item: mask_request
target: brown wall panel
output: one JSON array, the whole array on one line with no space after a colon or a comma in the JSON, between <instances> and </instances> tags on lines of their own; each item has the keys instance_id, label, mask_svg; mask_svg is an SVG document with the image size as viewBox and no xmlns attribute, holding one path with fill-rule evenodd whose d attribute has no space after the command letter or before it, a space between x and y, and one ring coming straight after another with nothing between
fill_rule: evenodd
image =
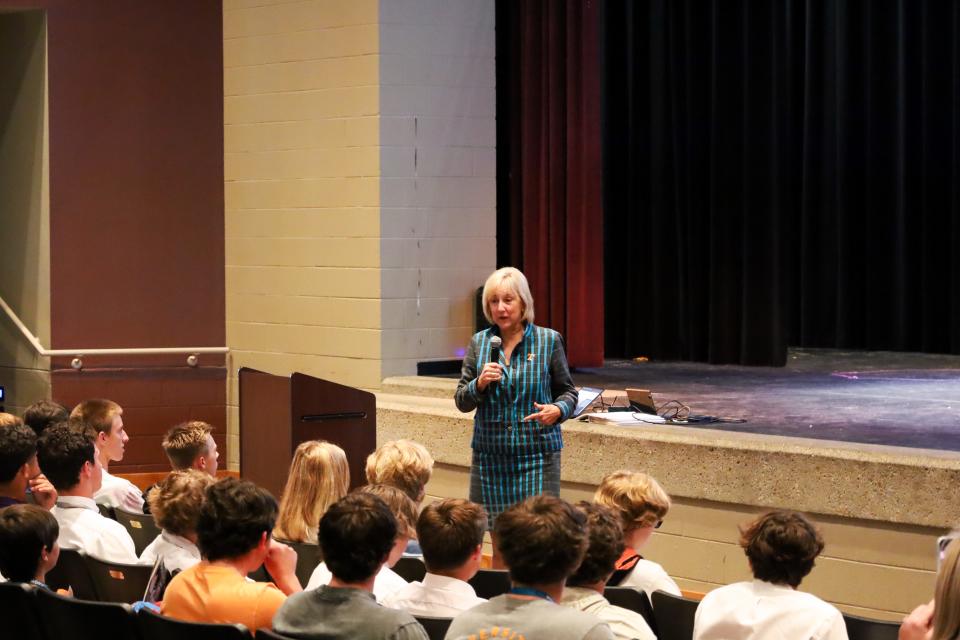
<instances>
[{"instance_id":1,"label":"brown wall panel","mask_svg":"<svg viewBox=\"0 0 960 640\"><path fill-rule=\"evenodd\" d=\"M215 438L221 451L221 460L226 464L225 396L226 392L226 373L223 367L203 367L195 369L181 368L147 369L84 370L79 372L67 369L54 371L52 375L54 398L71 408L84 399L96 397L106 397L119 403L124 409L124 423L130 439L122 462L111 465L111 471L130 473L168 470L168 464L160 446L163 435L170 427L187 420L203 420L213 425Z\"/></svg>"},{"instance_id":2,"label":"brown wall panel","mask_svg":"<svg viewBox=\"0 0 960 640\"><path fill-rule=\"evenodd\" d=\"M220 346L225 345L222 9L219 0L167 0L163 2L46 0L0 0L0 9L45 8L47 15L50 186L51 340L53 348ZM57 371L53 375L53 396L69 403L89 396L110 397L126 407L134 437L129 455L140 471L167 464L158 448L138 445L136 434L160 434L174 422L200 411L222 430L225 417L224 371L220 357L216 382L191 373L156 377L151 368L175 364L168 359L99 358L84 365L113 369L110 373Z\"/></svg>"}]
</instances>

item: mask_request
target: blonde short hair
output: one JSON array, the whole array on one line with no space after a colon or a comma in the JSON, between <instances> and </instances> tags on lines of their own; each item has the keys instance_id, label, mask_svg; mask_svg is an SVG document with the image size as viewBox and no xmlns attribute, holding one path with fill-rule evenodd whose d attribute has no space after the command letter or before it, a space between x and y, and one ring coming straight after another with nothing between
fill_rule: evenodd
<instances>
[{"instance_id":1,"label":"blonde short hair","mask_svg":"<svg viewBox=\"0 0 960 640\"><path fill-rule=\"evenodd\" d=\"M209 455L207 436L212 433L213 427L208 423L201 421L190 421L176 425L167 432L161 445L173 469L186 469L191 467L196 459L202 455Z\"/></svg>"},{"instance_id":2,"label":"blonde short hair","mask_svg":"<svg viewBox=\"0 0 960 640\"><path fill-rule=\"evenodd\" d=\"M489 276L484 285L482 296L483 312L485 317L490 324L496 324L490 311L489 302L496 289L505 284L520 298L522 305L522 311L521 318L524 323L532 323L534 319L534 303L527 279L521 271L513 267L502 267Z\"/></svg>"},{"instance_id":3,"label":"blonde short hair","mask_svg":"<svg viewBox=\"0 0 960 640\"><path fill-rule=\"evenodd\" d=\"M367 458L365 471L368 483L390 485L398 488L408 495L416 504L423 499L426 484L430 479L434 462L432 457L424 446L414 441L402 439L385 443Z\"/></svg>"},{"instance_id":4,"label":"blonde short hair","mask_svg":"<svg viewBox=\"0 0 960 640\"><path fill-rule=\"evenodd\" d=\"M70 415L71 419L79 419L93 427L97 432L110 434L114 418L123 412L120 405L108 399L88 399L75 406Z\"/></svg>"},{"instance_id":5,"label":"blonde short hair","mask_svg":"<svg viewBox=\"0 0 960 640\"><path fill-rule=\"evenodd\" d=\"M379 484L371 484L358 488L357 492L374 495L380 498L394 515L397 522L397 535L416 539L416 525L418 517L416 504L406 493L394 486Z\"/></svg>"},{"instance_id":6,"label":"blonde short hair","mask_svg":"<svg viewBox=\"0 0 960 640\"><path fill-rule=\"evenodd\" d=\"M293 542L317 542L316 535L320 519L330 506L346 495L349 489L350 476L347 458L343 448L326 441L314 440L301 443L297 448L290 466L289 476L281 500L276 524L274 530L274 537Z\"/></svg>"},{"instance_id":7,"label":"blonde short hair","mask_svg":"<svg viewBox=\"0 0 960 640\"><path fill-rule=\"evenodd\" d=\"M159 527L175 535L185 536L196 532L197 523L207 488L217 481L210 475L193 469L173 471L149 493L148 500L155 521Z\"/></svg>"},{"instance_id":8,"label":"blonde short hair","mask_svg":"<svg viewBox=\"0 0 960 640\"><path fill-rule=\"evenodd\" d=\"M618 513L623 523L625 532L647 526L653 526L665 517L671 506L671 501L668 495L654 478L642 472L622 470L611 473L604 477L594 496L594 502L610 507Z\"/></svg>"},{"instance_id":9,"label":"blonde short hair","mask_svg":"<svg viewBox=\"0 0 960 640\"><path fill-rule=\"evenodd\" d=\"M0 428L3 428L13 426L22 425L23 423L22 419L17 416L13 414L0 412Z\"/></svg>"}]
</instances>

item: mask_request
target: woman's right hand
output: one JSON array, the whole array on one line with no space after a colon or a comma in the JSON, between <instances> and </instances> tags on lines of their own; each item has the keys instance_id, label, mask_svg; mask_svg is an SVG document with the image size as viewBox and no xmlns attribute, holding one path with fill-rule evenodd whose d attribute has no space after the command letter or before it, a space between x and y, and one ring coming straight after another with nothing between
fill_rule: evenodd
<instances>
[{"instance_id":1,"label":"woman's right hand","mask_svg":"<svg viewBox=\"0 0 960 640\"><path fill-rule=\"evenodd\" d=\"M932 637L933 629L932 630L935 603L932 599L928 604L918 606L915 610L905 617L899 631L898 640L927 640Z\"/></svg>"},{"instance_id":2,"label":"woman's right hand","mask_svg":"<svg viewBox=\"0 0 960 640\"><path fill-rule=\"evenodd\" d=\"M484 366L477 378L477 389L482 392L485 391L489 384L497 382L502 379L502 369L501 365L497 363L487 362Z\"/></svg>"}]
</instances>

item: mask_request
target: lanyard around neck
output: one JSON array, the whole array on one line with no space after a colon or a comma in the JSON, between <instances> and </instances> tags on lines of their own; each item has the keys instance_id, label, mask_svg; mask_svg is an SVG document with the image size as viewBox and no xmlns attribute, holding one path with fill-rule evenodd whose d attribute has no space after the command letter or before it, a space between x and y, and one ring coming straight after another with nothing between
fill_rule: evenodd
<instances>
[{"instance_id":1,"label":"lanyard around neck","mask_svg":"<svg viewBox=\"0 0 960 640\"><path fill-rule=\"evenodd\" d=\"M515 595L519 595L530 596L544 599L550 602L554 602L553 598L550 595L543 591L528 587L512 587L508 593Z\"/></svg>"}]
</instances>

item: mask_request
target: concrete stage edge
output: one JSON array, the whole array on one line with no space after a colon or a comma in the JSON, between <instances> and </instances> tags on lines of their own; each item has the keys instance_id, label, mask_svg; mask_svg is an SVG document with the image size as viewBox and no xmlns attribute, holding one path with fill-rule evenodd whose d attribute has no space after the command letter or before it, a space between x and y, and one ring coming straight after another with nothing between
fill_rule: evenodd
<instances>
[{"instance_id":1,"label":"concrete stage edge","mask_svg":"<svg viewBox=\"0 0 960 640\"><path fill-rule=\"evenodd\" d=\"M646 556L661 563L683 588L701 592L750 577L745 558L737 544L737 527L759 511L777 506L809 512L821 525L827 547L802 587L854 614L897 620L916 605L932 598L935 570L934 539L960 520L960 453L660 425L627 428L572 421L565 423L561 494L569 500L589 499L602 476L621 467L645 471L658 479L675 501L672 510L645 550ZM378 443L399 438L413 439L426 445L438 463L427 494L434 497L467 497L472 414L461 414L451 401L457 381L443 378L410 377L385 379L378 397Z\"/></svg>"}]
</instances>

